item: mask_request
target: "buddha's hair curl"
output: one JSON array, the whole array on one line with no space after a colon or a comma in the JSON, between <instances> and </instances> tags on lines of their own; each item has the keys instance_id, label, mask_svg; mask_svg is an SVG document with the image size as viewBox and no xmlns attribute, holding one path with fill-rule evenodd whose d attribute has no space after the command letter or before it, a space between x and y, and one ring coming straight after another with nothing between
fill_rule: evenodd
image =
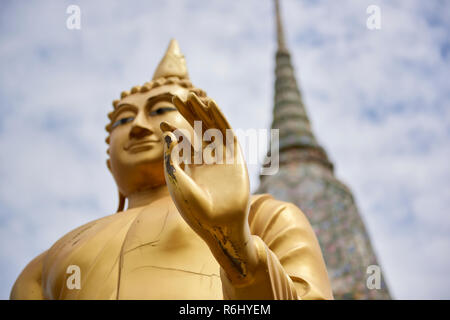
<instances>
[{"instance_id":1,"label":"buddha's hair curl","mask_svg":"<svg viewBox=\"0 0 450 320\"><path fill-rule=\"evenodd\" d=\"M123 91L120 96L120 99L112 101L112 103L114 110L108 113L109 122L105 128L108 133L108 135L105 140L108 145L109 143L110 137L109 135L112 129L112 121L115 111L120 100L130 95L138 93L144 93L161 86L175 84L181 87L186 89L190 92L195 93L200 99L203 103L207 104L209 99L205 91L199 88L195 87L189 79L174 76L172 77L165 77L156 79L146 83L141 86L138 85L133 87L128 91Z\"/></svg>"}]
</instances>

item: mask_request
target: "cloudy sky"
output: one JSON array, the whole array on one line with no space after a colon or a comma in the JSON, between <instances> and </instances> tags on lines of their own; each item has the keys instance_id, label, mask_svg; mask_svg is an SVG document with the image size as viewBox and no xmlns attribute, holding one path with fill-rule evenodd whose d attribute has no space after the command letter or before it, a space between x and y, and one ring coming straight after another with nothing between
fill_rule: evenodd
<instances>
[{"instance_id":1,"label":"cloudy sky","mask_svg":"<svg viewBox=\"0 0 450 320\"><path fill-rule=\"evenodd\" d=\"M217 101L235 129L265 129L270 126L273 94L275 38L272 0L209 1L0 1L0 298L6 299L17 276L27 263L68 231L91 220L113 213L117 204L115 184L106 167L105 125L112 100L118 98L120 92L150 79L171 37L177 38L186 57L191 79ZM352 189L371 236L388 284L395 299L450 298L450 169L449 165L450 149L450 1L376 1L372 0L324 1L282 0L282 8L288 45L292 54L297 76L315 133L336 166L336 175ZM67 6L77 4L81 10L81 30L69 30L66 26ZM366 8L373 3L381 8L381 30L368 30ZM253 191L258 186L258 166L249 166Z\"/></svg>"}]
</instances>

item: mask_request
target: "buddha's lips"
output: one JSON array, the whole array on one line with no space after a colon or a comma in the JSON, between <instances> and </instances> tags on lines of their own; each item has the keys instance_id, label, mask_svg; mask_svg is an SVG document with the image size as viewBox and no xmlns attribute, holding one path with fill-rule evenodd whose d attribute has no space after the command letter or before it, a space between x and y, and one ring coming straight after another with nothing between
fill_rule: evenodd
<instances>
[{"instance_id":1,"label":"buddha's lips","mask_svg":"<svg viewBox=\"0 0 450 320\"><path fill-rule=\"evenodd\" d=\"M158 143L161 141L157 140L143 140L141 141L135 141L127 143L124 147L124 150L128 150L134 147L144 146L148 144L154 143Z\"/></svg>"}]
</instances>

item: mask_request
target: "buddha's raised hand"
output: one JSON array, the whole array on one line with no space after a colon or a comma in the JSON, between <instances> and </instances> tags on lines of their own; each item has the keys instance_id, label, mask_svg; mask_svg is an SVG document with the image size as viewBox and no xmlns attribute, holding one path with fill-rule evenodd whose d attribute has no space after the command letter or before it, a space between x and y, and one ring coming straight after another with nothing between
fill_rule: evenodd
<instances>
[{"instance_id":1,"label":"buddha's raised hand","mask_svg":"<svg viewBox=\"0 0 450 320\"><path fill-rule=\"evenodd\" d=\"M164 158L165 179L172 198L182 216L189 225L208 245L216 258L232 282L237 283L246 281L249 272L256 259L254 245L251 240L248 223L249 199L249 181L247 169L239 144L233 131L215 102L211 99L206 105L194 93L190 93L185 102L175 95L172 102L192 127L199 128L199 123L194 124L194 121L201 121L201 138L208 135L213 128L214 142L201 142L197 148L191 139L188 143L184 135L182 141L178 141L180 131L167 122L161 122L161 128L164 133ZM186 153L186 142L188 146L187 150L192 152L190 158L183 154L190 164L186 164L179 155L182 148ZM200 151L202 155L201 162L196 161L194 153L198 156Z\"/></svg>"}]
</instances>

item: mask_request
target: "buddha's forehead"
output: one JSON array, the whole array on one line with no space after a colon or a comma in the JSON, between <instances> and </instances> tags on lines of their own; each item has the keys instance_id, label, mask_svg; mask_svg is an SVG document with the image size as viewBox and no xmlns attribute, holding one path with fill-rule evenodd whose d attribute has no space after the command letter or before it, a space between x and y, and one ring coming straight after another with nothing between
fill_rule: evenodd
<instances>
[{"instance_id":1,"label":"buddha's forehead","mask_svg":"<svg viewBox=\"0 0 450 320\"><path fill-rule=\"evenodd\" d=\"M129 104L138 106L145 105L146 101L150 98L169 93L173 95L177 95L183 100L187 100L188 91L187 89L175 84L169 84L171 85L166 85L154 88L146 92L141 93L137 93L131 94L124 98L119 101L119 105L124 104Z\"/></svg>"}]
</instances>

